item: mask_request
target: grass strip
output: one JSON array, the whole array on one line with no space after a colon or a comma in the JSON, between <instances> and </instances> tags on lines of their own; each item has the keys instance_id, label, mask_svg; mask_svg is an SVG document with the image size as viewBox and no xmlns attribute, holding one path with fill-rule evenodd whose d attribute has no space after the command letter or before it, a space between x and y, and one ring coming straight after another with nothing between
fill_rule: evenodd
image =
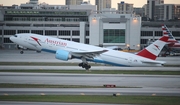
<instances>
[{"instance_id":1,"label":"grass strip","mask_svg":"<svg viewBox=\"0 0 180 105\"><path fill-rule=\"evenodd\" d=\"M5 83L0 83L0 88L107 88L103 86L95 86L81 85L55 85L41 84L19 84ZM116 86L116 88L143 88L141 87L134 87L120 86Z\"/></svg>"},{"instance_id":2,"label":"grass strip","mask_svg":"<svg viewBox=\"0 0 180 105\"><path fill-rule=\"evenodd\" d=\"M62 62L64 63L60 62L62 63L50 62L0 62L0 65L9 65L13 66L11 65L24 66L76 66L80 63L74 62L76 63L69 63L71 62L66 63ZM166 67L180 67L180 65L166 65L168 64L164 65ZM91 66L102 66L102 64L91 63Z\"/></svg>"},{"instance_id":3,"label":"grass strip","mask_svg":"<svg viewBox=\"0 0 180 105\"><path fill-rule=\"evenodd\" d=\"M38 70L0 70L0 72L18 72L33 73L72 73L76 74L74 73L83 74L139 74L143 75L141 74L148 75L180 75L180 71L159 71L143 70L92 70L91 72L87 72L84 70L42 70L36 69Z\"/></svg>"},{"instance_id":4,"label":"grass strip","mask_svg":"<svg viewBox=\"0 0 180 105\"><path fill-rule=\"evenodd\" d=\"M82 95L45 95L41 96L35 95L17 95L13 96L12 95L8 96L0 96L0 100L3 101L21 101L38 102L60 102L77 103L99 103L122 104L135 104L152 105L179 105L180 101L180 97L172 96L174 97L166 96L116 96L118 97L110 96L100 96Z\"/></svg>"}]
</instances>

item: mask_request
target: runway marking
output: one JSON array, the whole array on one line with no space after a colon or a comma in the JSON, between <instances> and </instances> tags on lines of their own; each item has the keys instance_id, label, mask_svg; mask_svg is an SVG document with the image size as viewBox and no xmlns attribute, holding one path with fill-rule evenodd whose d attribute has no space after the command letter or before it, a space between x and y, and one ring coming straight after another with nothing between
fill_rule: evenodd
<instances>
[{"instance_id":1,"label":"runway marking","mask_svg":"<svg viewBox=\"0 0 180 105\"><path fill-rule=\"evenodd\" d=\"M82 95L86 95L84 93L80 93Z\"/></svg>"},{"instance_id":2,"label":"runway marking","mask_svg":"<svg viewBox=\"0 0 180 105\"><path fill-rule=\"evenodd\" d=\"M120 96L120 93L115 94L118 96Z\"/></svg>"},{"instance_id":3,"label":"runway marking","mask_svg":"<svg viewBox=\"0 0 180 105\"><path fill-rule=\"evenodd\" d=\"M43 96L46 94L42 93L40 94Z\"/></svg>"},{"instance_id":4,"label":"runway marking","mask_svg":"<svg viewBox=\"0 0 180 105\"><path fill-rule=\"evenodd\" d=\"M155 92L153 95L152 93L152 96L156 96Z\"/></svg>"},{"instance_id":5,"label":"runway marking","mask_svg":"<svg viewBox=\"0 0 180 105\"><path fill-rule=\"evenodd\" d=\"M8 94L6 93L3 94L6 96L8 96Z\"/></svg>"}]
</instances>

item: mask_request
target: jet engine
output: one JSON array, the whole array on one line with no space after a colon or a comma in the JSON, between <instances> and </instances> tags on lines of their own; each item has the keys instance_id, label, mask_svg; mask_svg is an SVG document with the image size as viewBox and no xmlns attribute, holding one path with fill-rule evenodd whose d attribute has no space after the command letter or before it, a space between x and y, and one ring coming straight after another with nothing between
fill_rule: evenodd
<instances>
[{"instance_id":1,"label":"jet engine","mask_svg":"<svg viewBox=\"0 0 180 105\"><path fill-rule=\"evenodd\" d=\"M68 59L72 59L72 55L67 51L63 50L57 50L56 53L55 58L61 60L67 61Z\"/></svg>"}]
</instances>

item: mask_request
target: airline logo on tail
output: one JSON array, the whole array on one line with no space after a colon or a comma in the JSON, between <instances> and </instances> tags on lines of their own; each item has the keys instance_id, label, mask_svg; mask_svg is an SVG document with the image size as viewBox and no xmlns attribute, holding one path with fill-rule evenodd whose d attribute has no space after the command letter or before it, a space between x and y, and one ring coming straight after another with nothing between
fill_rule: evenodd
<instances>
[{"instance_id":1,"label":"airline logo on tail","mask_svg":"<svg viewBox=\"0 0 180 105\"><path fill-rule=\"evenodd\" d=\"M154 60L155 60L161 51L168 40L169 36L166 35L162 37L158 40L157 40L152 44L147 47L141 51L137 53L137 55L147 58Z\"/></svg>"},{"instance_id":2,"label":"airline logo on tail","mask_svg":"<svg viewBox=\"0 0 180 105\"><path fill-rule=\"evenodd\" d=\"M160 50L158 45L156 45L154 44L155 47L159 50Z\"/></svg>"}]
</instances>

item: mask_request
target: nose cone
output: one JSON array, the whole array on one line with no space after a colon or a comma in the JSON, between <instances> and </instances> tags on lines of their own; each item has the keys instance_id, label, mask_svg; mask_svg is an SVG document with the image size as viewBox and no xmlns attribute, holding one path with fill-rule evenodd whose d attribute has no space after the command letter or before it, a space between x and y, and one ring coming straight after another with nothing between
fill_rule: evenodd
<instances>
[{"instance_id":1,"label":"nose cone","mask_svg":"<svg viewBox=\"0 0 180 105\"><path fill-rule=\"evenodd\" d=\"M9 39L13 42L14 42L13 39L14 36L11 36Z\"/></svg>"},{"instance_id":2,"label":"nose cone","mask_svg":"<svg viewBox=\"0 0 180 105\"><path fill-rule=\"evenodd\" d=\"M16 43L17 41L16 42L17 38L15 36L11 36L9 39L13 42Z\"/></svg>"}]
</instances>

